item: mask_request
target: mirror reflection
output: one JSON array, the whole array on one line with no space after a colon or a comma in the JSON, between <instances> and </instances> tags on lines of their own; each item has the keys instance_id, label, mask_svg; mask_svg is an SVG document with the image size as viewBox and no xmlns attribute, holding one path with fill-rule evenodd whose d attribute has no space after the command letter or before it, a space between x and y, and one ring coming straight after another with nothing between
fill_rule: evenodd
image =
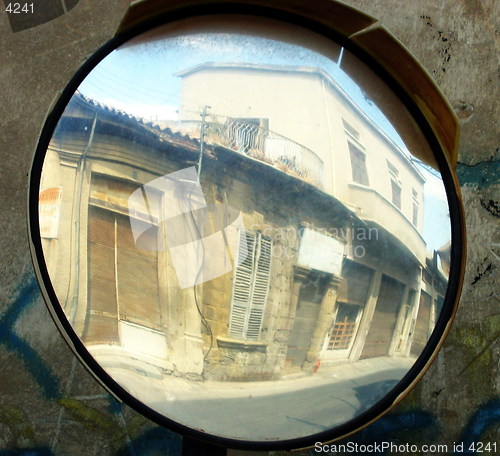
<instances>
[{"instance_id":1,"label":"mirror reflection","mask_svg":"<svg viewBox=\"0 0 500 456\"><path fill-rule=\"evenodd\" d=\"M177 422L205 432L234 439L279 440L308 436L344 423L374 405L402 379L426 345L443 305L449 269L450 232L447 202L439 172L421 159L430 153L405 109L367 67L360 87L344 63L355 57L330 42L327 54L290 42L286 35L270 39L259 33L235 33L222 29L195 33L178 26L138 37L110 54L88 75L70 101L55 130L44 160L39 197L39 221L44 256L55 293L71 325L90 353L115 381L146 405ZM301 29L300 34L321 48L323 39Z\"/></svg>"}]
</instances>

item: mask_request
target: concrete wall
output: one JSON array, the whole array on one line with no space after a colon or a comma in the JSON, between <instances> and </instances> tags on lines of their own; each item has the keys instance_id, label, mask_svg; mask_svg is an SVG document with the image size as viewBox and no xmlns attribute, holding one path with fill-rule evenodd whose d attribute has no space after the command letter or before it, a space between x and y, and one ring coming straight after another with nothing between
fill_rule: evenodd
<instances>
[{"instance_id":1,"label":"concrete wall","mask_svg":"<svg viewBox=\"0 0 500 456\"><path fill-rule=\"evenodd\" d=\"M128 408L117 403L80 366L58 333L42 301L34 276L28 249L26 223L26 187L31 158L48 107L86 58L111 37L128 4L128 0L66 2L68 12L57 17L41 13L23 28L16 22L11 25L5 12L0 13L0 68L1 128L0 205L2 209L0 247L0 455L128 455L179 454L179 437L156 426ZM418 2L397 2L393 0L347 0L352 4L379 18L418 58L440 86L459 115L462 128L458 173L465 204L469 243L467 269L460 307L450 335L435 362L419 384L392 412L348 440L366 443L394 440L400 443L438 443L499 441L500 391L498 288L500 264L498 110L498 26L494 23L500 14L500 3L490 0L422 0Z\"/></svg>"}]
</instances>

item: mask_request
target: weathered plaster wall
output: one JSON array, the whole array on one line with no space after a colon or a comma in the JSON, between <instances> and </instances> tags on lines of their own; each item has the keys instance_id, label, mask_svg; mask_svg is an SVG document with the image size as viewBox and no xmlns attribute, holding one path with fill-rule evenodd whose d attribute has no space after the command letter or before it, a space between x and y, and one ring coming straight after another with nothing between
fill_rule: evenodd
<instances>
[{"instance_id":1,"label":"weathered plaster wall","mask_svg":"<svg viewBox=\"0 0 500 456\"><path fill-rule=\"evenodd\" d=\"M52 101L85 59L112 35L129 1L66 0L67 13L39 25L12 28L4 11L0 12L0 126L0 208L0 253L0 455L179 455L179 438L147 421L136 413L112 400L77 362L59 335L42 301L34 276L27 245L26 214L26 187L31 157L46 113ZM411 50L435 79L458 112L462 128L458 173L465 202L469 244L467 270L461 304L451 333L436 361L417 387L395 410L350 440L368 442L394 439L399 443L450 443L461 440L498 442L500 438L500 355L499 330L500 209L498 101L499 71L498 19L500 15L500 3L493 0L422 0L418 1L374 0L348 0L351 4L376 17ZM60 3L44 0L45 5Z\"/></svg>"}]
</instances>

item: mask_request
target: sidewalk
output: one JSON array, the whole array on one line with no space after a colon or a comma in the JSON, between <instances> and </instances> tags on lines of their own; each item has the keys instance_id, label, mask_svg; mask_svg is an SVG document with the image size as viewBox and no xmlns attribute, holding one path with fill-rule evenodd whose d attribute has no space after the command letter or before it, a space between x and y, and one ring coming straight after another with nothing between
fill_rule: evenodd
<instances>
[{"instance_id":1,"label":"sidewalk","mask_svg":"<svg viewBox=\"0 0 500 456\"><path fill-rule=\"evenodd\" d=\"M379 357L356 362L321 368L316 373L300 375L295 374L276 380L243 382L239 381L194 381L170 375L161 379L148 377L134 370L115 367L106 369L113 378L132 394L147 403L149 396L150 401L158 402L159 397L165 396L165 400L215 399L253 397L258 397L293 392L326 385L350 381L370 375L393 370L410 369L416 359L410 358L399 358Z\"/></svg>"}]
</instances>

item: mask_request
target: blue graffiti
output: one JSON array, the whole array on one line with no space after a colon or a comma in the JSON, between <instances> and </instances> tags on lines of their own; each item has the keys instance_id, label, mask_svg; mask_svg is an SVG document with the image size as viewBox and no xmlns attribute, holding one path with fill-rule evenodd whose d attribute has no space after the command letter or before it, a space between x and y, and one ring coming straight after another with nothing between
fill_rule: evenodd
<instances>
[{"instance_id":1,"label":"blue graffiti","mask_svg":"<svg viewBox=\"0 0 500 456\"><path fill-rule=\"evenodd\" d=\"M110 394L108 394L107 397L108 404L107 409L110 414L117 415L122 412L122 403L117 400Z\"/></svg>"},{"instance_id":2,"label":"blue graffiti","mask_svg":"<svg viewBox=\"0 0 500 456\"><path fill-rule=\"evenodd\" d=\"M416 432L418 430L424 430L430 428L434 430L439 429L439 422L433 417L431 413L423 411L412 411L399 414L394 413L386 415L359 432L358 436L356 440L363 443L372 442L379 439L383 435L385 440L390 440L390 437L397 432L408 431Z\"/></svg>"},{"instance_id":3,"label":"blue graffiti","mask_svg":"<svg viewBox=\"0 0 500 456\"><path fill-rule=\"evenodd\" d=\"M47 448L34 448L32 449L24 449L4 450L0 450L0 456L54 456L51 450Z\"/></svg>"},{"instance_id":4,"label":"blue graffiti","mask_svg":"<svg viewBox=\"0 0 500 456\"><path fill-rule=\"evenodd\" d=\"M26 280L22 281L23 285L17 290L17 296L13 299L13 303L8 309L0 320L0 345L4 345L8 350L17 354L27 369L41 388L45 398L51 400L60 397L60 392L59 379L44 362L38 353L24 340L17 335L14 330L14 325L24 311L33 306L36 300L40 296L37 282L33 276L29 276Z\"/></svg>"},{"instance_id":5,"label":"blue graffiti","mask_svg":"<svg viewBox=\"0 0 500 456\"><path fill-rule=\"evenodd\" d=\"M115 455L118 456L130 456L134 455L147 456L176 456L181 454L182 442L182 437L164 428L157 427L149 430L137 437L124 448Z\"/></svg>"},{"instance_id":6,"label":"blue graffiti","mask_svg":"<svg viewBox=\"0 0 500 456\"><path fill-rule=\"evenodd\" d=\"M500 424L500 399L493 399L485 404L476 411L469 420L462 433L459 441L464 443L463 447L465 451L461 454L467 454L474 453L472 444L479 442L484 432L495 424Z\"/></svg>"},{"instance_id":7,"label":"blue graffiti","mask_svg":"<svg viewBox=\"0 0 500 456\"><path fill-rule=\"evenodd\" d=\"M469 184L475 185L481 188L486 188L499 183L500 167L500 160L496 159L497 160L484 161L473 165L469 165L462 163L458 163L456 169L460 184L462 185Z\"/></svg>"}]
</instances>

